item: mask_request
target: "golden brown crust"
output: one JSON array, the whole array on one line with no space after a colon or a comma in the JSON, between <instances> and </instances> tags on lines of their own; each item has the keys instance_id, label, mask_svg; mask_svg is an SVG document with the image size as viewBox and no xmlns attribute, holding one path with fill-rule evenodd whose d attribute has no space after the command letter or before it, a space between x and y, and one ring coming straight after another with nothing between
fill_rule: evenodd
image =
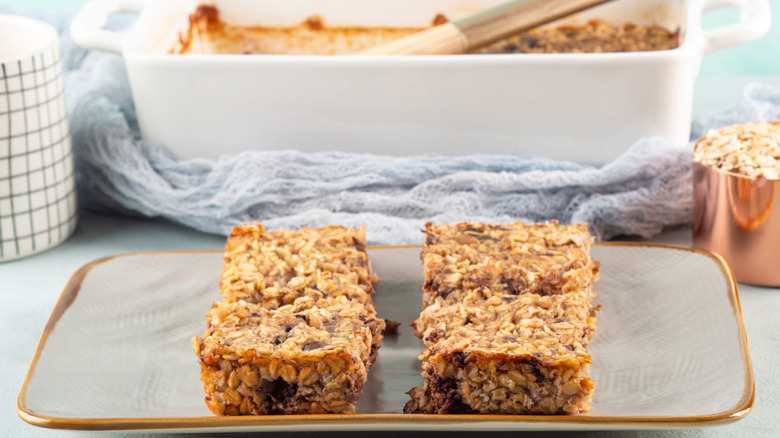
<instances>
[{"instance_id":1,"label":"golden brown crust","mask_svg":"<svg viewBox=\"0 0 780 438\"><path fill-rule=\"evenodd\" d=\"M328 26L323 16L312 15L299 24L288 26L237 26L221 21L217 7L201 5L189 18L191 26L179 34L177 43L168 52L172 54L280 54L313 55L335 55L352 53L375 46L424 30L416 27L364 27L354 26L344 27ZM442 21L438 16L432 19L434 25Z\"/></svg>"}]
</instances>

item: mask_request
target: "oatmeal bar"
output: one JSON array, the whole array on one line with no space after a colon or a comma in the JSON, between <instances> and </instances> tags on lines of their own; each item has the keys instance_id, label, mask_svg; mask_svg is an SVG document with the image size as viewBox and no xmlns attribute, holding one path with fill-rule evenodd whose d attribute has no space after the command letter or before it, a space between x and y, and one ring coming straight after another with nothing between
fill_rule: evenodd
<instances>
[{"instance_id":1,"label":"oatmeal bar","mask_svg":"<svg viewBox=\"0 0 780 438\"><path fill-rule=\"evenodd\" d=\"M579 291L547 296L534 294L508 295L497 295L487 288L479 288L461 294L461 299L457 302L442 298L438 298L430 305L424 308L420 315L411 325L416 335L429 345L446 336L449 331L464 326L481 326L489 323L495 325L505 324L514 328L524 325L530 329L529 321L539 320L533 323L543 327L542 322L554 321L553 328L568 327L568 323L559 325L557 323L569 320L583 331L584 336L582 344L586 348L595 328L595 313L598 307L594 306L592 301L595 294L589 290ZM540 335L526 331L522 333L525 338Z\"/></svg>"},{"instance_id":2,"label":"oatmeal bar","mask_svg":"<svg viewBox=\"0 0 780 438\"><path fill-rule=\"evenodd\" d=\"M247 301L272 309L290 303L301 296L309 296L315 299L344 295L363 304L369 309L373 309L372 295L374 291L372 281L377 279L372 275L366 249L364 228L352 229L339 226L329 226L317 229L283 230L269 232L260 223L234 227L227 241L225 252L225 260L220 287L225 302Z\"/></svg>"},{"instance_id":3,"label":"oatmeal bar","mask_svg":"<svg viewBox=\"0 0 780 438\"><path fill-rule=\"evenodd\" d=\"M550 223L527 225L522 223L504 224L481 224L433 225L429 222L425 227L425 246L421 255L423 263L423 306L431 305L437 297L458 301L462 293L479 288L487 288L499 295L529 293L545 295L585 290L590 290L597 277L599 266L589 254L594 239L589 235L586 224L559 225L554 221Z\"/></svg>"},{"instance_id":4,"label":"oatmeal bar","mask_svg":"<svg viewBox=\"0 0 780 438\"><path fill-rule=\"evenodd\" d=\"M367 376L367 370L375 359L384 327L383 320L366 316L364 306L342 296L317 301L310 297L300 298L293 304L269 310L258 304L245 302L215 303L207 316L208 327L202 338L193 338L193 344L201 366L201 374L208 408L216 415L353 413Z\"/></svg>"},{"instance_id":5,"label":"oatmeal bar","mask_svg":"<svg viewBox=\"0 0 780 438\"><path fill-rule=\"evenodd\" d=\"M460 304L441 299L425 309L414 325L428 347L421 355L424 385L410 390L411 399L403 410L408 413L433 413L570 414L587 411L594 387L588 376L591 359L586 350L595 328L594 310L588 293L576 292L545 296L532 294L498 296L486 289L468 292Z\"/></svg>"}]
</instances>

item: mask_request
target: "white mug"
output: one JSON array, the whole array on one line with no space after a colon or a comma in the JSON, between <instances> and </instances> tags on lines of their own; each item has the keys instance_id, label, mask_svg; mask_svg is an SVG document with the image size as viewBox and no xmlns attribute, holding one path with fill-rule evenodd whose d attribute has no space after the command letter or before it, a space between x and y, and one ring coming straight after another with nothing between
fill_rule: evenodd
<instances>
[{"instance_id":1,"label":"white mug","mask_svg":"<svg viewBox=\"0 0 780 438\"><path fill-rule=\"evenodd\" d=\"M10 15L0 15L0 262L31 255L50 248L67 239L75 229L77 221L77 199L69 124L65 106L58 34L51 25L29 18Z\"/></svg>"}]
</instances>

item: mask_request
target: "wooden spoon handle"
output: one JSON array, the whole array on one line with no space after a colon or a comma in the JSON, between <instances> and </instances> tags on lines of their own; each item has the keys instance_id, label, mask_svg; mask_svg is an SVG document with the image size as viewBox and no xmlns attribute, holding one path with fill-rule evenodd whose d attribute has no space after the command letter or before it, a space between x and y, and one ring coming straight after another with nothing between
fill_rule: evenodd
<instances>
[{"instance_id":1,"label":"wooden spoon handle","mask_svg":"<svg viewBox=\"0 0 780 438\"><path fill-rule=\"evenodd\" d=\"M513 0L506 3L486 10L460 20L435 27L358 53L362 55L450 54L466 53L510 36L612 0Z\"/></svg>"}]
</instances>

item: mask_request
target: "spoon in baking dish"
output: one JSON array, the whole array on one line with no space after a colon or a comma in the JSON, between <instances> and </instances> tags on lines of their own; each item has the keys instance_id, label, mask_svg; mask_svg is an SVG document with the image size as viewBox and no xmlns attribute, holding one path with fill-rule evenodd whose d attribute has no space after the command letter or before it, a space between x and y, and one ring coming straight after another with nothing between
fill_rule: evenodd
<instances>
[{"instance_id":1,"label":"spoon in baking dish","mask_svg":"<svg viewBox=\"0 0 780 438\"><path fill-rule=\"evenodd\" d=\"M359 52L356 55L402 55L425 54L463 54L516 34L607 2L612 0L513 0L453 22L440 25L382 45Z\"/></svg>"}]
</instances>

